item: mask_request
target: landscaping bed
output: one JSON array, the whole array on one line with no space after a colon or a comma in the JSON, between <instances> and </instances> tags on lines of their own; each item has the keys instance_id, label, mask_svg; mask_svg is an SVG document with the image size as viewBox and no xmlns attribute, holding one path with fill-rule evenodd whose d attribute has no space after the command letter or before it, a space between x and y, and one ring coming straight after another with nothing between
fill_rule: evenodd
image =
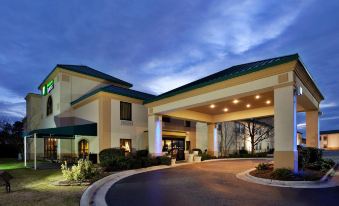
<instances>
[{"instance_id":1,"label":"landscaping bed","mask_svg":"<svg viewBox=\"0 0 339 206\"><path fill-rule=\"evenodd\" d=\"M322 150L317 148L305 147L298 147L298 173L295 173L291 170L287 168L274 168L274 165L269 163L261 163L257 166L255 170L251 171L249 174L253 176L266 179L286 181L316 181L322 179L327 173L327 172L337 165L335 163L332 159L322 159Z\"/></svg>"}]
</instances>

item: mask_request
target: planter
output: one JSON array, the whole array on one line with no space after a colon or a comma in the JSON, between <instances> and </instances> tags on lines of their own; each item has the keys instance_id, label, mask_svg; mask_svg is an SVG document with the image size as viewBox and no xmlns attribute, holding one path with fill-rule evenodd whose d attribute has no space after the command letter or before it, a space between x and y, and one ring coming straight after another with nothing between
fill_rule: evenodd
<instances>
[{"instance_id":1,"label":"planter","mask_svg":"<svg viewBox=\"0 0 339 206\"><path fill-rule=\"evenodd\" d=\"M189 157L189 153L186 153L185 151L185 160L188 161Z\"/></svg>"},{"instance_id":2,"label":"planter","mask_svg":"<svg viewBox=\"0 0 339 206\"><path fill-rule=\"evenodd\" d=\"M194 156L194 162L201 162L201 156Z\"/></svg>"},{"instance_id":3,"label":"planter","mask_svg":"<svg viewBox=\"0 0 339 206\"><path fill-rule=\"evenodd\" d=\"M199 151L193 151L193 153L196 157L197 156L199 155Z\"/></svg>"},{"instance_id":4,"label":"planter","mask_svg":"<svg viewBox=\"0 0 339 206\"><path fill-rule=\"evenodd\" d=\"M193 162L194 156L194 154L189 154L188 157L188 162Z\"/></svg>"},{"instance_id":5,"label":"planter","mask_svg":"<svg viewBox=\"0 0 339 206\"><path fill-rule=\"evenodd\" d=\"M171 159L171 164L172 166L176 164L176 159Z\"/></svg>"}]
</instances>

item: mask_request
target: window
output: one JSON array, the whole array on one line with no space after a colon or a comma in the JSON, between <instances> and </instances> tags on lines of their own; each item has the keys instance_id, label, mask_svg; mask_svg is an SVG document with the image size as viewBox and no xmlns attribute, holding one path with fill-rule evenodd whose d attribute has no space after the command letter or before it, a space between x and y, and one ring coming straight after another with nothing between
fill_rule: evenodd
<instances>
[{"instance_id":1,"label":"window","mask_svg":"<svg viewBox=\"0 0 339 206\"><path fill-rule=\"evenodd\" d=\"M132 140L130 139L120 139L120 148L125 150L125 152L130 153L132 150Z\"/></svg>"},{"instance_id":2,"label":"window","mask_svg":"<svg viewBox=\"0 0 339 206\"><path fill-rule=\"evenodd\" d=\"M190 141L186 141L186 150L191 150L191 142Z\"/></svg>"},{"instance_id":3,"label":"window","mask_svg":"<svg viewBox=\"0 0 339 206\"><path fill-rule=\"evenodd\" d=\"M120 120L123 120L132 121L132 107L131 103L125 102L120 102Z\"/></svg>"},{"instance_id":4,"label":"window","mask_svg":"<svg viewBox=\"0 0 339 206\"><path fill-rule=\"evenodd\" d=\"M89 144L87 140L83 139L84 140L80 140L78 144L78 153L79 157L86 158L88 156L89 150Z\"/></svg>"},{"instance_id":5,"label":"window","mask_svg":"<svg viewBox=\"0 0 339 206\"><path fill-rule=\"evenodd\" d=\"M172 122L171 121L170 117L162 117L162 121L165 122L170 123L168 122Z\"/></svg>"},{"instance_id":6,"label":"window","mask_svg":"<svg viewBox=\"0 0 339 206\"><path fill-rule=\"evenodd\" d=\"M53 113L53 103L52 98L50 95L47 100L47 109L46 114L47 116Z\"/></svg>"},{"instance_id":7,"label":"window","mask_svg":"<svg viewBox=\"0 0 339 206\"><path fill-rule=\"evenodd\" d=\"M191 127L191 122L189 121L184 121L184 126L187 127Z\"/></svg>"},{"instance_id":8,"label":"window","mask_svg":"<svg viewBox=\"0 0 339 206\"><path fill-rule=\"evenodd\" d=\"M323 136L323 140L326 141L327 141L327 136Z\"/></svg>"}]
</instances>

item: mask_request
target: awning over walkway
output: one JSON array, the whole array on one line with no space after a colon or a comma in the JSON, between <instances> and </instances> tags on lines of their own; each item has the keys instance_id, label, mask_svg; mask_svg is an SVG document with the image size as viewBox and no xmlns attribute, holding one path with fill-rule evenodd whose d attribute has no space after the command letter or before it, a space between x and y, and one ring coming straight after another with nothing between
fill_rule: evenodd
<instances>
[{"instance_id":1,"label":"awning over walkway","mask_svg":"<svg viewBox=\"0 0 339 206\"><path fill-rule=\"evenodd\" d=\"M57 138L70 139L74 138L75 135L95 136L97 136L97 123L90 123L92 124L77 125L61 127L53 128L38 129L36 130L30 131L27 137L32 137L34 133L35 134L37 135L37 138L43 138L47 136L53 136L53 138Z\"/></svg>"}]
</instances>

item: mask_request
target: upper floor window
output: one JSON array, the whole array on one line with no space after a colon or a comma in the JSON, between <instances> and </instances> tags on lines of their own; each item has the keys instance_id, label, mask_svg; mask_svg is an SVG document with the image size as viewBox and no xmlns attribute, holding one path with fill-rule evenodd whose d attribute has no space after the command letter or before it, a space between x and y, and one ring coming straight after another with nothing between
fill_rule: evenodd
<instances>
[{"instance_id":1,"label":"upper floor window","mask_svg":"<svg viewBox=\"0 0 339 206\"><path fill-rule=\"evenodd\" d=\"M131 103L125 102L120 102L120 120L125 120L132 121L132 107Z\"/></svg>"},{"instance_id":2,"label":"upper floor window","mask_svg":"<svg viewBox=\"0 0 339 206\"><path fill-rule=\"evenodd\" d=\"M191 121L184 121L184 126L187 127L191 127Z\"/></svg>"},{"instance_id":3,"label":"upper floor window","mask_svg":"<svg viewBox=\"0 0 339 206\"><path fill-rule=\"evenodd\" d=\"M47 111L46 112L47 116L53 113L53 101L51 96L49 96L47 100Z\"/></svg>"}]
</instances>

